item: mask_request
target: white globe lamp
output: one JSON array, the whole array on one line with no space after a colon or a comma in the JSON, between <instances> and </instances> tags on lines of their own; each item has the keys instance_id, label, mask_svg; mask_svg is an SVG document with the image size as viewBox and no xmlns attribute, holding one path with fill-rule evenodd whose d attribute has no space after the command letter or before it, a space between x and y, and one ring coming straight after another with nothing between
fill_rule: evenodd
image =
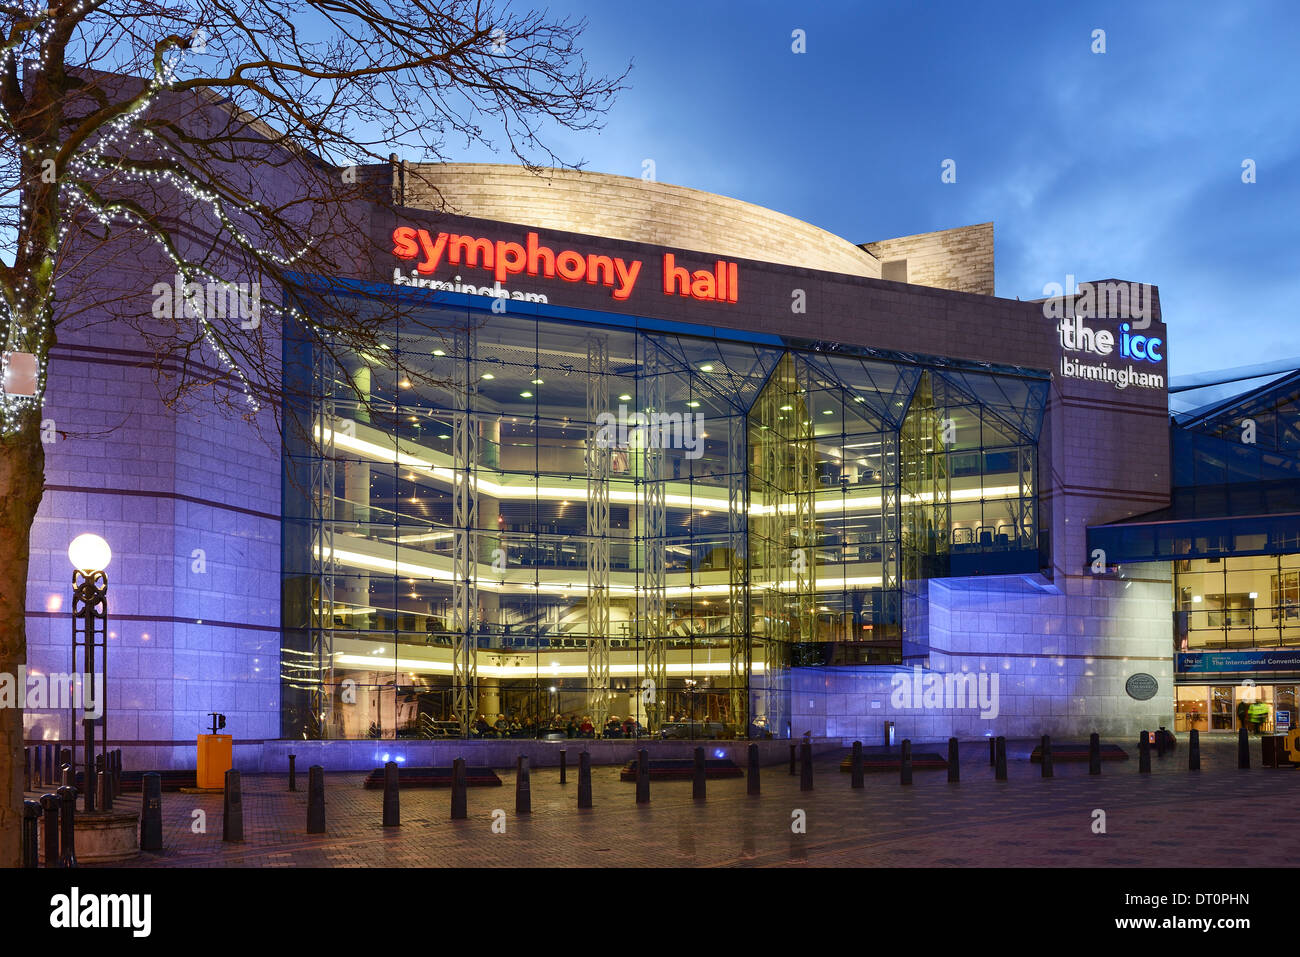
<instances>
[{"instance_id":1,"label":"white globe lamp","mask_svg":"<svg viewBox=\"0 0 1300 957\"><path fill-rule=\"evenodd\" d=\"M84 533L75 537L68 547L69 558L74 568L88 575L97 572L103 572L107 567L111 559L111 550L107 542L101 537L92 533Z\"/></svg>"}]
</instances>

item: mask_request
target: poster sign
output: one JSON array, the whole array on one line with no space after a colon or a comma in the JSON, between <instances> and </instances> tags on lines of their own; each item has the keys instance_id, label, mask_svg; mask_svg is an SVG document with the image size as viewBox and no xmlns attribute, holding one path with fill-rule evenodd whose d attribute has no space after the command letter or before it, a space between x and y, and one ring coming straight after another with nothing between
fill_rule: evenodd
<instances>
[{"instance_id":1,"label":"poster sign","mask_svg":"<svg viewBox=\"0 0 1300 957\"><path fill-rule=\"evenodd\" d=\"M1183 653L1177 655L1176 666L1178 673L1210 673L1276 671L1300 671L1300 650L1261 650L1253 651Z\"/></svg>"}]
</instances>

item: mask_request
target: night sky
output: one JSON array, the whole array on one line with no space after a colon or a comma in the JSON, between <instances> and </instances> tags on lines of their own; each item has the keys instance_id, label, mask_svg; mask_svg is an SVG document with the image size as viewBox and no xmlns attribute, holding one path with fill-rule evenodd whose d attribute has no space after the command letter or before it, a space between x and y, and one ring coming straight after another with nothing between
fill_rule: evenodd
<instances>
[{"instance_id":1,"label":"night sky","mask_svg":"<svg viewBox=\"0 0 1300 957\"><path fill-rule=\"evenodd\" d=\"M720 193L790 214L857 243L994 220L999 297L1039 298L1046 283L1109 278L1156 283L1161 291L1173 375L1299 356L1296 210L1300 207L1300 65L1300 3L1186 3L922 2L708 3L665 0L643 3L550 2L551 14L585 16L591 21L582 43L594 68L616 72L633 60L629 82L598 133L553 133L548 140L567 163L585 160L589 170L639 177L650 158L659 181ZM511 156L450 142L447 160L511 162ZM945 159L956 161L956 183L940 182ZM1254 160L1256 183L1243 184L1243 160ZM806 53L792 52L796 29L806 31ZM1105 53L1093 53L1096 29L1105 30Z\"/></svg>"}]
</instances>

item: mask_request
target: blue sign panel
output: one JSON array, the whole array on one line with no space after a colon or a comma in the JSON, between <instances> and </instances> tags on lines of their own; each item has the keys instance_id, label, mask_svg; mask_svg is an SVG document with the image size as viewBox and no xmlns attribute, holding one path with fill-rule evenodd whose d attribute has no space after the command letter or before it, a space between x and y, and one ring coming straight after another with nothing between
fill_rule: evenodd
<instances>
[{"instance_id":1,"label":"blue sign panel","mask_svg":"<svg viewBox=\"0 0 1300 957\"><path fill-rule=\"evenodd\" d=\"M1290 712L1287 710L1277 710L1275 718L1275 728L1279 731L1288 730L1290 726Z\"/></svg>"},{"instance_id":2,"label":"blue sign panel","mask_svg":"<svg viewBox=\"0 0 1300 957\"><path fill-rule=\"evenodd\" d=\"M1280 671L1300 671L1300 650L1257 650L1253 651L1182 653L1177 654L1176 668L1179 673L1202 673Z\"/></svg>"}]
</instances>

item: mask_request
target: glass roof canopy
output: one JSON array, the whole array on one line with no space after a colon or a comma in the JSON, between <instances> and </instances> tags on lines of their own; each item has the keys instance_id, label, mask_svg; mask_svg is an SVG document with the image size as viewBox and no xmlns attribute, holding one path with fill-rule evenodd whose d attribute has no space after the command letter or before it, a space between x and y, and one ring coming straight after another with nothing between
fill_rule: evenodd
<instances>
[{"instance_id":1,"label":"glass roof canopy","mask_svg":"<svg viewBox=\"0 0 1300 957\"><path fill-rule=\"evenodd\" d=\"M1281 554L1300 551L1300 372L1271 379L1251 391L1175 417L1171 424L1174 486L1169 507L1089 529L1088 549L1104 549L1109 564L1196 558Z\"/></svg>"}]
</instances>

